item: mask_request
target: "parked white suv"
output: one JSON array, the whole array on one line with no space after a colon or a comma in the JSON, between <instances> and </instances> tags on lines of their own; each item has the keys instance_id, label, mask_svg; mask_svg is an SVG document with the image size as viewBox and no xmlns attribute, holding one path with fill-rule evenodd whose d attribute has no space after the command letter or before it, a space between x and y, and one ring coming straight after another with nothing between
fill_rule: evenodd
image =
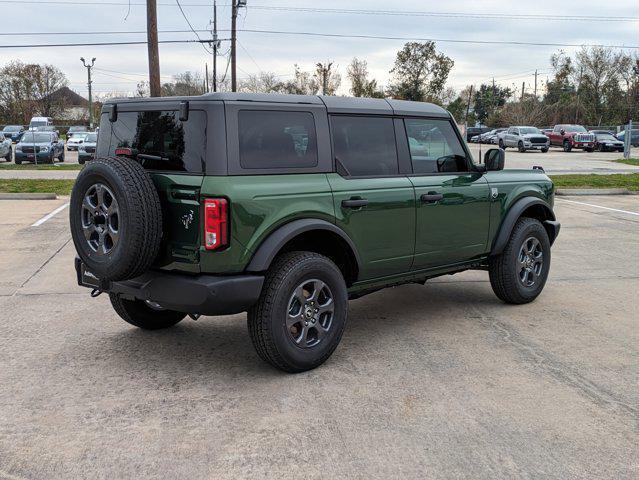
<instances>
[{"instance_id":1,"label":"parked white suv","mask_svg":"<svg viewBox=\"0 0 639 480\"><path fill-rule=\"evenodd\" d=\"M550 140L542 131L535 127L525 126L515 126L510 128L499 136L499 144L500 148L504 149L508 147L516 147L520 152L524 152L528 150L541 150L544 154L549 150Z\"/></svg>"}]
</instances>

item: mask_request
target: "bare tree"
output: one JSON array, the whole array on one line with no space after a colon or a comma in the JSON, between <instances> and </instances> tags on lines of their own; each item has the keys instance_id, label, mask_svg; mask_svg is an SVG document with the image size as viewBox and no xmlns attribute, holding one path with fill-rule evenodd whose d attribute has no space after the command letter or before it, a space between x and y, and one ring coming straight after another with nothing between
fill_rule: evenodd
<instances>
[{"instance_id":1,"label":"bare tree","mask_svg":"<svg viewBox=\"0 0 639 480\"><path fill-rule=\"evenodd\" d=\"M41 115L55 117L59 116L66 107L67 96L61 95L53 95L60 89L67 86L68 82L63 72L53 65L25 64L17 60L0 69L0 107L5 121L26 124L32 116Z\"/></svg>"},{"instance_id":2,"label":"bare tree","mask_svg":"<svg viewBox=\"0 0 639 480\"><path fill-rule=\"evenodd\" d=\"M324 63L318 62L316 65L316 70L313 78L317 85L317 89L324 95L335 95L335 94L341 83L341 75L333 70L333 62L328 62Z\"/></svg>"},{"instance_id":3,"label":"bare tree","mask_svg":"<svg viewBox=\"0 0 639 480\"><path fill-rule=\"evenodd\" d=\"M259 72L258 74L249 76L246 80L241 81L239 87L239 91L253 93L276 93L282 91L282 82L280 82L275 74L271 72Z\"/></svg>"},{"instance_id":4,"label":"bare tree","mask_svg":"<svg viewBox=\"0 0 639 480\"><path fill-rule=\"evenodd\" d=\"M362 97L383 98L385 93L379 88L375 79L369 80L368 77L369 74L366 60L360 60L354 57L347 70L347 76L351 84L350 93L356 97Z\"/></svg>"}]
</instances>

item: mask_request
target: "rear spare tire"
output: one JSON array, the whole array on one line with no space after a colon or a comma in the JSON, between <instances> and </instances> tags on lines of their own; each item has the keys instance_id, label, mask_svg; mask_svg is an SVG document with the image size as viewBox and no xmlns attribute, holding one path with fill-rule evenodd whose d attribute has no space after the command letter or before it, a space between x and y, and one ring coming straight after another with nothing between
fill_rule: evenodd
<instances>
[{"instance_id":1,"label":"rear spare tire","mask_svg":"<svg viewBox=\"0 0 639 480\"><path fill-rule=\"evenodd\" d=\"M70 206L70 222L73 241L79 257L89 270L99 278L108 281L119 281L139 276L151 266L159 252L162 234L162 213L158 194L150 177L141 165L132 160L118 157L95 159L80 172L72 190Z\"/></svg>"}]
</instances>

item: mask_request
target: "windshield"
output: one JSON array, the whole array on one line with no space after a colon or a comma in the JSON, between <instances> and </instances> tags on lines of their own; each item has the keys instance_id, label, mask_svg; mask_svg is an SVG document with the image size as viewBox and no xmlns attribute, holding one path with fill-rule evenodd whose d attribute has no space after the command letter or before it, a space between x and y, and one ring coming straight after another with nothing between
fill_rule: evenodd
<instances>
[{"instance_id":1,"label":"windshield","mask_svg":"<svg viewBox=\"0 0 639 480\"><path fill-rule=\"evenodd\" d=\"M579 133L583 132L587 132L587 131L583 126L573 125L568 125L564 127L564 130L567 132L575 132Z\"/></svg>"},{"instance_id":2,"label":"windshield","mask_svg":"<svg viewBox=\"0 0 639 480\"><path fill-rule=\"evenodd\" d=\"M606 134L597 134L596 136L598 140L608 140L613 141L617 139L612 135L608 133L604 133Z\"/></svg>"},{"instance_id":3,"label":"windshield","mask_svg":"<svg viewBox=\"0 0 639 480\"><path fill-rule=\"evenodd\" d=\"M68 131L69 133L80 132L84 132L86 131L86 127L78 126L73 126L75 127L70 127Z\"/></svg>"},{"instance_id":4,"label":"windshield","mask_svg":"<svg viewBox=\"0 0 639 480\"><path fill-rule=\"evenodd\" d=\"M47 126L47 122L45 121L32 121L30 124L31 127Z\"/></svg>"},{"instance_id":5,"label":"windshield","mask_svg":"<svg viewBox=\"0 0 639 480\"><path fill-rule=\"evenodd\" d=\"M74 132L70 139L77 140L83 140L88 134L85 132Z\"/></svg>"},{"instance_id":6,"label":"windshield","mask_svg":"<svg viewBox=\"0 0 639 480\"><path fill-rule=\"evenodd\" d=\"M534 127L520 127L520 134L540 134L542 133L538 128Z\"/></svg>"},{"instance_id":7,"label":"windshield","mask_svg":"<svg viewBox=\"0 0 639 480\"><path fill-rule=\"evenodd\" d=\"M85 138L85 142L88 143L96 143L97 141L97 134L88 134Z\"/></svg>"},{"instance_id":8,"label":"windshield","mask_svg":"<svg viewBox=\"0 0 639 480\"><path fill-rule=\"evenodd\" d=\"M20 143L49 143L51 140L51 135L43 133L26 133L23 137Z\"/></svg>"},{"instance_id":9,"label":"windshield","mask_svg":"<svg viewBox=\"0 0 639 480\"><path fill-rule=\"evenodd\" d=\"M4 129L5 132L18 132L20 131L22 127L18 126L6 126Z\"/></svg>"}]
</instances>

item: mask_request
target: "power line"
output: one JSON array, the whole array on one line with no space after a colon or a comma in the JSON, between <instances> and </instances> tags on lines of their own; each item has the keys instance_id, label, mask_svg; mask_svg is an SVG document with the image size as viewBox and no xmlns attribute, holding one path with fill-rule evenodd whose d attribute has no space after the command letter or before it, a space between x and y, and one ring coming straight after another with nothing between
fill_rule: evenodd
<instances>
[{"instance_id":1,"label":"power line","mask_svg":"<svg viewBox=\"0 0 639 480\"><path fill-rule=\"evenodd\" d=\"M305 13L344 14L388 16L413 16L459 18L482 19L499 19L553 21L578 21L603 22L639 22L639 17L585 15L570 15L489 13L447 12L425 11L391 10L357 9L282 6L262 5L251 5L251 9L271 11L287 11ZM108 1L92 2L85 0L72 0L68 1L54 0L21 0L20 4L63 5L87 5L101 7L106 5L113 6L142 6L146 3L138 2L122 2ZM210 3L183 3L182 7L199 7L210 8ZM157 3L158 6L177 7L172 3ZM0 3L15 4L15 0L0 0ZM231 6L230 4L220 4L221 8Z\"/></svg>"},{"instance_id":2,"label":"power line","mask_svg":"<svg viewBox=\"0 0 639 480\"><path fill-rule=\"evenodd\" d=\"M325 33L315 32L293 31L284 31L252 29L237 30L246 33L254 33L280 35L292 35L335 38L371 39L380 40L424 41L446 43L477 44L500 45L531 46L577 47L601 47L625 49L639 49L639 46L623 45L591 44L587 43L579 44L563 43L541 42L508 41L488 40L473 40L451 39L412 37L386 36L377 35Z\"/></svg>"},{"instance_id":3,"label":"power line","mask_svg":"<svg viewBox=\"0 0 639 480\"><path fill-rule=\"evenodd\" d=\"M639 49L639 46L633 45L604 44L586 43L581 44L573 43L543 42L508 41L496 40L473 40L415 37L387 36L379 35L347 34L295 31L284 31L257 29L241 29L240 31L245 33L279 35L292 35L318 37L387 40L414 41L430 41L444 43L477 44L498 45L531 46L574 47L601 47L621 49ZM26 48L80 46L136 45L141 44L146 44L146 41L127 41L121 42L72 43L62 44L36 44L14 45L0 45L0 48ZM213 40L163 40L159 43L208 43ZM116 32L77 32L74 34L108 34ZM169 30L163 33L173 32L189 33L190 31ZM136 33L147 33L146 32L117 32L121 34ZM58 35L61 33L47 32L51 35ZM219 31L231 31L226 28ZM25 36L32 34L20 34Z\"/></svg>"},{"instance_id":4,"label":"power line","mask_svg":"<svg viewBox=\"0 0 639 480\"><path fill-rule=\"evenodd\" d=\"M147 45L147 41L127 41L123 42L106 42L84 43L73 43L51 44L33 44L11 45L0 45L0 49L33 48L62 47L96 46L108 46L131 45ZM157 43L169 44L192 43L201 43L196 40L161 40Z\"/></svg>"},{"instance_id":5,"label":"power line","mask_svg":"<svg viewBox=\"0 0 639 480\"><path fill-rule=\"evenodd\" d=\"M185 13L179 1L180 0L175 0L176 3L186 22L191 30L195 35L200 42L203 48L208 54L212 54L213 53L209 50L207 48L202 41L198 33L193 27Z\"/></svg>"}]
</instances>

